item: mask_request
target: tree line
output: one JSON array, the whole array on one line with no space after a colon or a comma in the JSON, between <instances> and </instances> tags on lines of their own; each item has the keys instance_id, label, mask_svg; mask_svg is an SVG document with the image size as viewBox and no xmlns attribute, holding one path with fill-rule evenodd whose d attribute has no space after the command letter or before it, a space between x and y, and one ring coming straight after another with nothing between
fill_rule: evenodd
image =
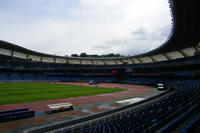
<instances>
[{"instance_id":1,"label":"tree line","mask_svg":"<svg viewBox=\"0 0 200 133\"><path fill-rule=\"evenodd\" d=\"M95 54L91 55L84 53L80 53L82 54L77 55L79 54L71 54L71 57L80 57L93 58L102 58L115 57L126 57L124 55L116 54L113 53L100 55Z\"/></svg>"}]
</instances>

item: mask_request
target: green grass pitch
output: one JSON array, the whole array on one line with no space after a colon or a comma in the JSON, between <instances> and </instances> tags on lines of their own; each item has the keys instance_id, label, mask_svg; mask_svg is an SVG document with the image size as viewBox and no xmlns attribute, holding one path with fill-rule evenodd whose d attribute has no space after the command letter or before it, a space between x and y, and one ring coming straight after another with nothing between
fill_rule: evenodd
<instances>
[{"instance_id":1,"label":"green grass pitch","mask_svg":"<svg viewBox=\"0 0 200 133\"><path fill-rule=\"evenodd\" d=\"M83 96L87 96L97 94L111 93L121 91L125 90L124 89L116 88L111 88L91 87L83 86L65 85L61 84L45 83L1 83L0 86L0 105L7 104L12 104L26 102L40 101L54 99L66 98Z\"/></svg>"}]
</instances>

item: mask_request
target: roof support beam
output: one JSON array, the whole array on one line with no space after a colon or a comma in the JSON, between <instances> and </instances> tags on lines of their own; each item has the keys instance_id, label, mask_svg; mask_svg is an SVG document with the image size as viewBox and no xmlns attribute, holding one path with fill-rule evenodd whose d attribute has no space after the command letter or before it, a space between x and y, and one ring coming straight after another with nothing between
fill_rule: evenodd
<instances>
[{"instance_id":1,"label":"roof support beam","mask_svg":"<svg viewBox=\"0 0 200 133\"><path fill-rule=\"evenodd\" d=\"M170 59L164 52L163 56L164 56L168 59L166 60L170 60Z\"/></svg>"},{"instance_id":2,"label":"roof support beam","mask_svg":"<svg viewBox=\"0 0 200 133\"><path fill-rule=\"evenodd\" d=\"M181 51L182 50L178 51L182 56L187 57L187 55L183 52Z\"/></svg>"},{"instance_id":3,"label":"roof support beam","mask_svg":"<svg viewBox=\"0 0 200 133\"><path fill-rule=\"evenodd\" d=\"M155 62L156 62L153 57L152 59L152 56L149 56L149 59L150 57L152 61Z\"/></svg>"},{"instance_id":4,"label":"roof support beam","mask_svg":"<svg viewBox=\"0 0 200 133\"><path fill-rule=\"evenodd\" d=\"M140 59L139 61L137 57L135 57L131 58L131 59L134 64L140 64L141 63Z\"/></svg>"}]
</instances>

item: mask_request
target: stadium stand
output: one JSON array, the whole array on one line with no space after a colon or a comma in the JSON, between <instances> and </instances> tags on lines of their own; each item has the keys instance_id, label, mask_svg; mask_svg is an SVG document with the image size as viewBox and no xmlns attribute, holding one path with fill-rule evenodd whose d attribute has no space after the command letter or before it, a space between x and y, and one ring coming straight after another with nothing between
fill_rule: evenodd
<instances>
[{"instance_id":1,"label":"stadium stand","mask_svg":"<svg viewBox=\"0 0 200 133\"><path fill-rule=\"evenodd\" d=\"M114 119L110 119L108 118L112 116L107 116L102 119L104 119L101 123L97 122L96 124L88 124L89 127L85 128L80 129L82 130L74 131L75 132L79 132L83 133L90 132L103 132L107 133L120 132L156 132L154 131L163 132L169 132L173 131L174 128L177 128L180 123L189 116L192 111L196 110L200 107L199 103L200 95L199 97L200 92L199 88L200 86L199 81L191 81L188 83L184 83L189 81L178 81L177 85L173 86L175 90L169 94L153 102L147 103L146 103L141 107L130 109L123 111L123 113L119 115L114 117ZM59 129L55 131L56 132L60 131L59 130ZM60 130L64 131L63 129ZM190 83L193 82L193 84Z\"/></svg>"},{"instance_id":2,"label":"stadium stand","mask_svg":"<svg viewBox=\"0 0 200 133\"><path fill-rule=\"evenodd\" d=\"M47 77L44 75L40 74L36 74L36 81L47 81Z\"/></svg>"},{"instance_id":3,"label":"stadium stand","mask_svg":"<svg viewBox=\"0 0 200 133\"><path fill-rule=\"evenodd\" d=\"M87 133L98 132L96 133L109 132L111 133L116 132L171 132L175 131L182 132L199 132L200 130L197 124L199 122L200 96L200 38L200 0L169 0L169 2L172 18L172 24L171 33L165 43L158 48L154 50L140 55L115 58L81 58L57 56L36 52L4 41L0 41L0 82L33 81L74 81L72 82L80 81L87 82L91 80L94 80L98 82L113 82L133 84L154 85L158 83L164 83L168 89L164 94L144 101L138 105L133 104L125 106L109 111L98 113L93 116L89 116L74 120L57 123L27 130L27 132L76 132Z\"/></svg>"},{"instance_id":4,"label":"stadium stand","mask_svg":"<svg viewBox=\"0 0 200 133\"><path fill-rule=\"evenodd\" d=\"M3 82L9 81L8 75L5 73L1 73L0 76L0 81Z\"/></svg>"},{"instance_id":5,"label":"stadium stand","mask_svg":"<svg viewBox=\"0 0 200 133\"><path fill-rule=\"evenodd\" d=\"M20 73L10 73L9 76L10 74L11 81L22 81L22 78Z\"/></svg>"},{"instance_id":6,"label":"stadium stand","mask_svg":"<svg viewBox=\"0 0 200 133\"><path fill-rule=\"evenodd\" d=\"M35 81L36 80L34 74L30 73L23 73L22 76L23 76L23 80L26 81Z\"/></svg>"}]
</instances>

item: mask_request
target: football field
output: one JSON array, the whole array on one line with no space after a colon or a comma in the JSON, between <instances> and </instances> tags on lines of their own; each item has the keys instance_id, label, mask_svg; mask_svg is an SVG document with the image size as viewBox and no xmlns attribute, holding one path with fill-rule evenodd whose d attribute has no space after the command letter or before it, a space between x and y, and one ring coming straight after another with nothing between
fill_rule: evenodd
<instances>
[{"instance_id":1,"label":"football field","mask_svg":"<svg viewBox=\"0 0 200 133\"><path fill-rule=\"evenodd\" d=\"M0 86L0 105L7 104L11 104L27 102L39 101L56 99L67 98L73 97L86 96L98 94L110 93L117 92L125 90L126 89L114 88L107 88L84 86L66 85L62 84L46 83L1 83Z\"/></svg>"}]
</instances>

